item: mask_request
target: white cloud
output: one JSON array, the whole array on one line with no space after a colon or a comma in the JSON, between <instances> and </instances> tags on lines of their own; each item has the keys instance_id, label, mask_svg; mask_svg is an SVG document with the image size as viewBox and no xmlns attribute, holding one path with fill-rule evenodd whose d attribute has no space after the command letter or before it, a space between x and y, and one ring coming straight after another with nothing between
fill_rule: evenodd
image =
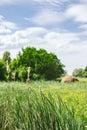
<instances>
[{"instance_id":1,"label":"white cloud","mask_svg":"<svg viewBox=\"0 0 87 130\"><path fill-rule=\"evenodd\" d=\"M0 34L7 34L13 32L11 31L17 29L17 25L15 23L5 20L5 19L1 14L0 17Z\"/></svg>"},{"instance_id":2,"label":"white cloud","mask_svg":"<svg viewBox=\"0 0 87 130\"><path fill-rule=\"evenodd\" d=\"M32 28L28 28L24 30L20 30L15 32L16 33L5 35L1 35L0 38L0 50L2 50L9 49L9 50L14 48L14 51L19 48L19 49L23 47L25 47L29 45L30 46L34 46L38 48L40 47L41 48L45 48L46 50L56 52L58 50L62 50L62 48L66 47L66 46L75 42L75 44L78 40L79 42L79 38L76 34L68 32L57 32L45 29L45 28L38 27L34 27Z\"/></svg>"},{"instance_id":3,"label":"white cloud","mask_svg":"<svg viewBox=\"0 0 87 130\"><path fill-rule=\"evenodd\" d=\"M41 12L37 13L34 17L30 18L25 18L26 20L31 21L39 25L49 25L53 24L55 27L55 24L60 22L63 21L64 17L63 13L49 10L42 10Z\"/></svg>"},{"instance_id":4,"label":"white cloud","mask_svg":"<svg viewBox=\"0 0 87 130\"><path fill-rule=\"evenodd\" d=\"M51 46L51 49L55 52L57 50L61 50L63 47L67 45L75 42L79 40L79 38L77 37L78 36L72 33L69 33L65 32L67 33L63 32L51 32L47 34L46 33L45 40L47 44L48 42L48 46ZM56 50L55 49L56 47Z\"/></svg>"},{"instance_id":5,"label":"white cloud","mask_svg":"<svg viewBox=\"0 0 87 130\"><path fill-rule=\"evenodd\" d=\"M39 43L37 44L41 43L44 43L46 47L48 44L48 48L50 44L52 49L53 47L55 50L55 47L53 46L60 47L61 47L67 44L71 43L75 41L75 42L79 40L79 39L76 34L75 34L68 32L69 33L65 32L53 32L50 30L44 29L46 28L36 27L31 27L33 28L28 28L24 30L20 30L15 32L16 33L6 35L4 36L3 34L3 38L1 35L0 39L1 43L3 43L7 45L7 46L9 45L11 46L9 47L14 46L14 48L17 46L19 46L20 49L20 47L19 44L25 46L25 44L29 44L28 43L36 45L34 44Z\"/></svg>"},{"instance_id":6,"label":"white cloud","mask_svg":"<svg viewBox=\"0 0 87 130\"><path fill-rule=\"evenodd\" d=\"M0 26L0 34L11 33L11 30L4 27Z\"/></svg>"},{"instance_id":7,"label":"white cloud","mask_svg":"<svg viewBox=\"0 0 87 130\"><path fill-rule=\"evenodd\" d=\"M43 28L39 28L38 27L34 28L28 28L24 30L20 30L15 32L15 33L5 35L1 35L0 38L0 45L2 46L2 50L4 47L4 49L9 48L10 49L15 48L13 49L20 48L21 48L29 44L31 45L34 44L38 43L38 39L40 39L47 31L47 30Z\"/></svg>"},{"instance_id":8,"label":"white cloud","mask_svg":"<svg viewBox=\"0 0 87 130\"><path fill-rule=\"evenodd\" d=\"M86 16L87 8L87 4L76 4L78 5L73 5L68 8L66 12L66 16L69 18L73 18L74 20L74 21L78 22L87 23L87 14Z\"/></svg>"},{"instance_id":9,"label":"white cloud","mask_svg":"<svg viewBox=\"0 0 87 130\"><path fill-rule=\"evenodd\" d=\"M80 25L79 28L86 30L87 30L87 24L82 24L84 25Z\"/></svg>"}]
</instances>

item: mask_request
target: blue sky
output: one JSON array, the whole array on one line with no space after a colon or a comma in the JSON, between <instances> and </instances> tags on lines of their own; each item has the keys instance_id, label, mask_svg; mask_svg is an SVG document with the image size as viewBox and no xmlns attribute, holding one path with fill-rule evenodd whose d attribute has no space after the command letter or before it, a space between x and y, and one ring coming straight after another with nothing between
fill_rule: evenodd
<instances>
[{"instance_id":1,"label":"blue sky","mask_svg":"<svg viewBox=\"0 0 87 130\"><path fill-rule=\"evenodd\" d=\"M3 53L6 51L10 51L13 58L16 57L16 56L21 49L21 48L29 46L39 48L43 48L47 50L48 52L52 52L56 54L61 61L66 67L65 69L67 70L70 75L74 69L77 68L85 68L85 66L87 66L87 18L87 0L23 0L0 0L0 57L2 57Z\"/></svg>"}]
</instances>

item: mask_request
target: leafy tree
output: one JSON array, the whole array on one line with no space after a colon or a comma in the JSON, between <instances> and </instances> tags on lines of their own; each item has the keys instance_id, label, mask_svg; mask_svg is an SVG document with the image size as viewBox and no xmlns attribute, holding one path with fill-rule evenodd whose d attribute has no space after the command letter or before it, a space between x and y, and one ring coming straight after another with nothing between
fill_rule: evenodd
<instances>
[{"instance_id":1,"label":"leafy tree","mask_svg":"<svg viewBox=\"0 0 87 130\"><path fill-rule=\"evenodd\" d=\"M83 72L83 77L86 77L87 79L87 66L86 66Z\"/></svg>"},{"instance_id":2,"label":"leafy tree","mask_svg":"<svg viewBox=\"0 0 87 130\"><path fill-rule=\"evenodd\" d=\"M22 53L19 53L17 58L18 60L18 64L20 65L29 66L29 65L33 67L34 67L34 64L36 61L35 57L36 59L36 51L37 53L36 48L32 47L33 48L27 47L27 48L23 49L25 48L22 49Z\"/></svg>"},{"instance_id":3,"label":"leafy tree","mask_svg":"<svg viewBox=\"0 0 87 130\"><path fill-rule=\"evenodd\" d=\"M64 72L63 67L64 67L61 63L60 61L55 54L51 53L48 54L44 49L40 49L38 52L39 58L39 62L38 60L39 64L37 64L37 69L36 67L37 72L35 73L38 73L44 78L48 80L56 79L56 78L61 76Z\"/></svg>"},{"instance_id":4,"label":"leafy tree","mask_svg":"<svg viewBox=\"0 0 87 130\"><path fill-rule=\"evenodd\" d=\"M87 78L87 71L83 71L83 77Z\"/></svg>"},{"instance_id":5,"label":"leafy tree","mask_svg":"<svg viewBox=\"0 0 87 130\"><path fill-rule=\"evenodd\" d=\"M76 68L73 72L73 76L80 77L84 76L83 75L83 69L81 68L77 69Z\"/></svg>"},{"instance_id":6,"label":"leafy tree","mask_svg":"<svg viewBox=\"0 0 87 130\"><path fill-rule=\"evenodd\" d=\"M87 65L84 70L85 71L87 71Z\"/></svg>"},{"instance_id":7,"label":"leafy tree","mask_svg":"<svg viewBox=\"0 0 87 130\"><path fill-rule=\"evenodd\" d=\"M10 64L11 59L10 54L10 52L6 51L5 51L2 58L5 63L6 63L7 59Z\"/></svg>"},{"instance_id":8,"label":"leafy tree","mask_svg":"<svg viewBox=\"0 0 87 130\"><path fill-rule=\"evenodd\" d=\"M5 80L6 78L6 66L3 60L0 59L0 80Z\"/></svg>"},{"instance_id":9,"label":"leafy tree","mask_svg":"<svg viewBox=\"0 0 87 130\"><path fill-rule=\"evenodd\" d=\"M19 71L18 60L17 59L13 59L10 64L11 72L12 76L12 80L16 80L14 81L19 80L19 76L18 75Z\"/></svg>"},{"instance_id":10,"label":"leafy tree","mask_svg":"<svg viewBox=\"0 0 87 130\"><path fill-rule=\"evenodd\" d=\"M49 53L45 50L43 49L35 50L37 49L33 47L31 48L32 47L28 47L24 49L23 47L22 52L21 53L20 51L16 59L12 61L11 66L12 69L14 70L18 68L20 68L19 74L20 72L21 74L19 75L23 75L22 72L25 73L24 71L24 68L22 67L26 67L25 68L29 66L31 67L31 71L30 76L32 79L45 79L49 80L56 79L56 78L61 76L64 72L63 66L64 68L64 66L60 61L55 54L51 53ZM23 74L25 75L27 74Z\"/></svg>"},{"instance_id":11,"label":"leafy tree","mask_svg":"<svg viewBox=\"0 0 87 130\"><path fill-rule=\"evenodd\" d=\"M19 79L22 81L26 81L27 77L27 67L21 66L19 69Z\"/></svg>"},{"instance_id":12,"label":"leafy tree","mask_svg":"<svg viewBox=\"0 0 87 130\"><path fill-rule=\"evenodd\" d=\"M14 71L18 69L18 60L17 59L13 59L10 64L10 67L12 71Z\"/></svg>"}]
</instances>

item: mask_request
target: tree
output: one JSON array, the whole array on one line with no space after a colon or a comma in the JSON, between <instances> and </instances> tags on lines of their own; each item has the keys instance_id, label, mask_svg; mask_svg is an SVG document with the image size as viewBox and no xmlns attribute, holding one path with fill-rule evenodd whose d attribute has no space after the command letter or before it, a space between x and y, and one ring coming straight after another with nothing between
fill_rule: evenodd
<instances>
[{"instance_id":1,"label":"tree","mask_svg":"<svg viewBox=\"0 0 87 130\"><path fill-rule=\"evenodd\" d=\"M13 59L10 64L10 67L12 71L14 71L18 69L18 60L17 59Z\"/></svg>"},{"instance_id":2,"label":"tree","mask_svg":"<svg viewBox=\"0 0 87 130\"><path fill-rule=\"evenodd\" d=\"M0 79L1 81L6 79L6 66L3 60L0 59Z\"/></svg>"},{"instance_id":3,"label":"tree","mask_svg":"<svg viewBox=\"0 0 87 130\"><path fill-rule=\"evenodd\" d=\"M56 78L61 76L64 72L64 66L60 61L55 54L51 53L48 53L46 50L42 49L36 50L36 48L32 47L28 47L24 49L23 47L22 52L20 52L14 62L14 59L11 64L11 68L14 68L15 71L16 68L20 68L20 66L23 67L25 67L25 68L29 66L31 67L31 71L30 76L32 79L45 79L49 80L56 79ZM22 70L24 70L22 67L21 69L21 72L23 72Z\"/></svg>"},{"instance_id":4,"label":"tree","mask_svg":"<svg viewBox=\"0 0 87 130\"><path fill-rule=\"evenodd\" d=\"M86 77L87 79L87 66L86 66L83 72L83 77Z\"/></svg>"},{"instance_id":5,"label":"tree","mask_svg":"<svg viewBox=\"0 0 87 130\"><path fill-rule=\"evenodd\" d=\"M38 70L37 73L39 72L40 75L44 78L48 80L56 79L57 78L61 76L64 72L63 67L64 67L63 64L62 65L60 61L55 54L51 53L47 53L44 49L41 49L38 51L40 61L39 59L38 63L39 62L37 70Z\"/></svg>"},{"instance_id":6,"label":"tree","mask_svg":"<svg viewBox=\"0 0 87 130\"><path fill-rule=\"evenodd\" d=\"M87 65L84 70L85 71L87 71Z\"/></svg>"},{"instance_id":7,"label":"tree","mask_svg":"<svg viewBox=\"0 0 87 130\"><path fill-rule=\"evenodd\" d=\"M83 77L83 69L81 68L77 69L76 68L73 72L73 76L79 77Z\"/></svg>"},{"instance_id":8,"label":"tree","mask_svg":"<svg viewBox=\"0 0 87 130\"><path fill-rule=\"evenodd\" d=\"M18 60L17 59L13 59L10 64L11 73L12 77L12 80L16 80L14 81L19 80L18 72L19 70L18 64Z\"/></svg>"},{"instance_id":9,"label":"tree","mask_svg":"<svg viewBox=\"0 0 87 130\"><path fill-rule=\"evenodd\" d=\"M87 78L87 71L83 71L83 77Z\"/></svg>"},{"instance_id":10,"label":"tree","mask_svg":"<svg viewBox=\"0 0 87 130\"><path fill-rule=\"evenodd\" d=\"M10 52L6 51L5 51L2 58L5 63L6 63L7 59L9 64L11 61Z\"/></svg>"},{"instance_id":11,"label":"tree","mask_svg":"<svg viewBox=\"0 0 87 130\"><path fill-rule=\"evenodd\" d=\"M19 79L22 81L26 81L27 77L27 67L21 66L20 65L19 72Z\"/></svg>"}]
</instances>

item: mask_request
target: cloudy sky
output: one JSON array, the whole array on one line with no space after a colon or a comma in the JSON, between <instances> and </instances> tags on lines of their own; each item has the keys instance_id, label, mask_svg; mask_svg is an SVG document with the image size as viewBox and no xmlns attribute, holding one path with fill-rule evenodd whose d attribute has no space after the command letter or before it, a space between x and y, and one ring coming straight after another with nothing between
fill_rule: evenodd
<instances>
[{"instance_id":1,"label":"cloudy sky","mask_svg":"<svg viewBox=\"0 0 87 130\"><path fill-rule=\"evenodd\" d=\"M5 51L10 51L13 58L17 55L18 51L22 49L21 48L29 46L39 48L43 48L47 50L48 52L52 52L56 54L61 61L66 67L65 69L67 70L70 75L74 68L84 68L87 64L87 12L87 0L0 0L0 59Z\"/></svg>"}]
</instances>

